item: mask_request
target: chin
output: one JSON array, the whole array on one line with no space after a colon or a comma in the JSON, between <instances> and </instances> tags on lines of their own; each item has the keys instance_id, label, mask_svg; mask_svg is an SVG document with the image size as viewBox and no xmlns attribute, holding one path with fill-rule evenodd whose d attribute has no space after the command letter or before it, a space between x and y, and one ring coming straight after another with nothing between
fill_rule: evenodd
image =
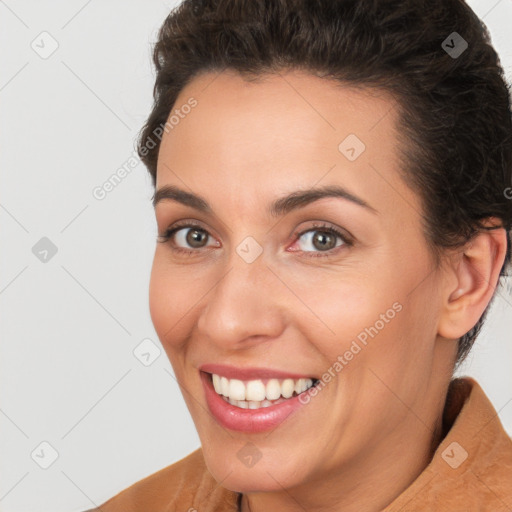
<instances>
[{"instance_id":1,"label":"chin","mask_svg":"<svg viewBox=\"0 0 512 512\"><path fill-rule=\"evenodd\" d=\"M261 454L261 458L244 461L244 455L256 449L251 441L241 443L241 449L233 441L233 449L228 451L224 445L214 448L203 447L203 452L207 468L215 480L224 487L234 492L246 493L251 492L263 492L282 491L283 487L288 489L299 485L305 477L298 474L297 467L304 471L304 466L294 459L286 458L289 466L283 465L283 454L267 455Z\"/></svg>"}]
</instances>

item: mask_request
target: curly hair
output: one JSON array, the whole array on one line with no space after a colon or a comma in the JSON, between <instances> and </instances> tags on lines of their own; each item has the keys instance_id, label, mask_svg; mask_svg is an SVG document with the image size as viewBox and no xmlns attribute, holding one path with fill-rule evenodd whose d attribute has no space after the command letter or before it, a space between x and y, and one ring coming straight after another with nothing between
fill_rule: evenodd
<instances>
[{"instance_id":1,"label":"curly hair","mask_svg":"<svg viewBox=\"0 0 512 512\"><path fill-rule=\"evenodd\" d=\"M420 196L425 237L438 265L442 248L460 248L483 229L505 228L507 232L507 250L500 277L505 275L511 259L512 192L512 124L510 88L486 26L462 0L185 0L171 11L160 29L153 53L156 76L153 92L153 108L139 135L138 152L156 185L156 169L162 131L180 92L192 79L202 73L235 70L247 80L289 69L304 70L317 76L355 87L372 87L387 91L396 99L399 109L399 145L402 177L409 187ZM459 339L456 365L463 361L471 349L496 293L475 326ZM497 217L502 223L496 226L484 225L485 218Z\"/></svg>"}]
</instances>

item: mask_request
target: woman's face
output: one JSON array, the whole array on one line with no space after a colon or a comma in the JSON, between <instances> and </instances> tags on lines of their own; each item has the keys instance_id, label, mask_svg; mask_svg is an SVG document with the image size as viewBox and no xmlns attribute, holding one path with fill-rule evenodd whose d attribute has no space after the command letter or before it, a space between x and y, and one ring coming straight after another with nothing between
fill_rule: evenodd
<instances>
[{"instance_id":1,"label":"woman's face","mask_svg":"<svg viewBox=\"0 0 512 512\"><path fill-rule=\"evenodd\" d=\"M442 390L449 380L456 342L437 339L443 275L433 265L422 230L419 198L399 178L395 104L385 93L356 91L298 71L249 83L233 72L197 76L181 93L173 109L174 118L163 138L158 160L157 190L170 185L201 198L210 208L165 197L155 205L159 236L183 222L169 240L157 244L150 283L150 309L154 326L170 360L200 438L209 471L224 487L243 492L312 487L322 493L332 480L352 482L400 463L423 464L414 447L428 446L442 406ZM230 394L246 392L254 399L274 376L280 385L286 375L320 380L314 390L279 404L251 409L229 404L212 391L209 374L203 380L201 368L216 364L231 367L205 370L244 381L263 379L245 386L231 382ZM285 202L282 197L336 186L343 194ZM263 369L268 373L248 373L246 369Z\"/></svg>"}]
</instances>

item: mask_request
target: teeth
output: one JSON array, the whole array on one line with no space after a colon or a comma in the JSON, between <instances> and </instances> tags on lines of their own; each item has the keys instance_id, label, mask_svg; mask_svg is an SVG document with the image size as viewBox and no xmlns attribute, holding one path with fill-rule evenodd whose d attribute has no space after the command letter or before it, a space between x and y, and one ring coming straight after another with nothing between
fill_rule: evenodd
<instances>
[{"instance_id":1,"label":"teeth","mask_svg":"<svg viewBox=\"0 0 512 512\"><path fill-rule=\"evenodd\" d=\"M279 381L276 379L271 379L267 382L266 389L266 398L269 400L273 400L278 399L281 395L281 387Z\"/></svg>"},{"instance_id":2,"label":"teeth","mask_svg":"<svg viewBox=\"0 0 512 512\"><path fill-rule=\"evenodd\" d=\"M242 381L238 379L228 379L212 373L212 380L215 391L220 395L226 397L231 404L239 407L252 409L262 407L267 407L272 405L271 401L279 400L281 396L286 399L292 397L294 393L299 394L313 386L313 380L304 378L296 379L269 379L265 385L262 380Z\"/></svg>"},{"instance_id":3,"label":"teeth","mask_svg":"<svg viewBox=\"0 0 512 512\"><path fill-rule=\"evenodd\" d=\"M223 400L237 407L247 409L247 408L252 409L257 409L272 406L270 405L275 405L287 400L286 398L281 397L276 400L270 401L266 399L262 401L256 401L236 400L220 395Z\"/></svg>"},{"instance_id":4,"label":"teeth","mask_svg":"<svg viewBox=\"0 0 512 512\"><path fill-rule=\"evenodd\" d=\"M221 377L220 379L220 383L221 393L225 396L229 396L229 382L227 378L225 377Z\"/></svg>"},{"instance_id":5,"label":"teeth","mask_svg":"<svg viewBox=\"0 0 512 512\"><path fill-rule=\"evenodd\" d=\"M240 380L234 379L229 380L229 398L236 400L245 400L246 396L246 391L244 383Z\"/></svg>"},{"instance_id":6,"label":"teeth","mask_svg":"<svg viewBox=\"0 0 512 512\"><path fill-rule=\"evenodd\" d=\"M221 394L220 378L219 375L215 374L212 374L212 380L215 391L219 394Z\"/></svg>"},{"instance_id":7,"label":"teeth","mask_svg":"<svg viewBox=\"0 0 512 512\"><path fill-rule=\"evenodd\" d=\"M246 387L245 399L252 401L263 401L266 397L266 390L265 386L261 380L253 380L248 382L244 387ZM243 385L243 381L238 381L241 382Z\"/></svg>"},{"instance_id":8,"label":"teeth","mask_svg":"<svg viewBox=\"0 0 512 512\"><path fill-rule=\"evenodd\" d=\"M281 393L283 397L288 398L290 398L293 394L295 386L295 383L293 379L285 379L282 385L282 389Z\"/></svg>"}]
</instances>

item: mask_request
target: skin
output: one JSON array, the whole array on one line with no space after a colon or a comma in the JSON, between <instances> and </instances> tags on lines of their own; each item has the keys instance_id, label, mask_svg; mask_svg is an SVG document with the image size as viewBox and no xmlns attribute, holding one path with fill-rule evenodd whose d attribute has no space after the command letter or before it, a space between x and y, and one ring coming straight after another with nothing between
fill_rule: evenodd
<instances>
[{"instance_id":1,"label":"skin","mask_svg":"<svg viewBox=\"0 0 512 512\"><path fill-rule=\"evenodd\" d=\"M170 184L204 197L214 212L206 214L172 200L163 200L155 208L159 236L180 220L197 221L210 237L199 247L185 243L190 228L183 228L180 236L156 246L150 284L150 315L168 356L199 435L208 469L222 486L244 494L242 511L380 511L404 491L427 465L441 439L442 410L455 359L458 338L474 325L492 296L507 244L504 229L483 233L465 248L445 254L442 265L436 268L422 231L420 198L404 184L398 173L397 112L393 99L382 91L353 89L295 70L248 83L234 72L206 73L194 78L179 95L175 108L195 97L198 105L163 137L158 160L156 189ZM311 401L269 433L242 433L225 429L209 414L197 367L207 362L272 368L321 377L366 327L373 326L396 302L403 307ZM341 185L371 205L375 212L342 198L325 198L276 218L267 211L268 203L290 192L324 185ZM327 251L293 234L298 230L316 234L320 220L352 235L352 246L335 236L336 248ZM337 148L348 134L357 134L367 149L352 163ZM252 236L264 250L254 262L246 263L235 250L247 236ZM253 468L243 465L236 453L250 441L262 455ZM174 246L196 251L190 255L175 252Z\"/></svg>"}]
</instances>

